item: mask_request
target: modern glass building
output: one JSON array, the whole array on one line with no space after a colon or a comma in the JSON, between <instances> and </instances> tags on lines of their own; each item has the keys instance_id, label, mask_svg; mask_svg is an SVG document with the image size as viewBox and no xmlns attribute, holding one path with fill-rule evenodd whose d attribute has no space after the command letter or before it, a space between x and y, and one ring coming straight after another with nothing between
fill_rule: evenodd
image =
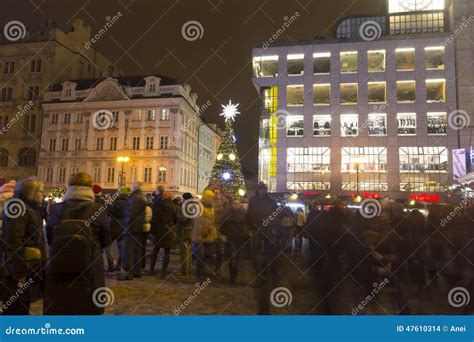
<instances>
[{"instance_id":1,"label":"modern glass building","mask_svg":"<svg viewBox=\"0 0 474 342\"><path fill-rule=\"evenodd\" d=\"M474 22L474 1L427 0L423 1L385 0L383 15L343 18L335 28L333 39L303 42L299 45L278 45L253 50L253 81L260 94L262 107L260 125L259 158L259 179L267 183L272 192L312 191L343 195L362 192L376 193L402 199L414 193L430 193L443 192L448 185L453 183L452 151L461 147L469 149L471 137L468 113L472 113L474 75L472 66L474 31L469 25ZM463 118L466 123L459 125Z\"/></svg>"}]
</instances>

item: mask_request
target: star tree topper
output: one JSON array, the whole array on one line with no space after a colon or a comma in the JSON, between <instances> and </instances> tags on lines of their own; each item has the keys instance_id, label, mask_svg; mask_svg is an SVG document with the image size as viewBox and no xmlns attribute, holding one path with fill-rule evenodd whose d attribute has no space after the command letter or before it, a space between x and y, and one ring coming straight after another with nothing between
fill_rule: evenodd
<instances>
[{"instance_id":1,"label":"star tree topper","mask_svg":"<svg viewBox=\"0 0 474 342\"><path fill-rule=\"evenodd\" d=\"M229 100L229 104L227 105L221 105L223 109L223 111L220 115L220 116L224 116L226 122L231 121L235 121L235 116L239 114L242 114L238 111L237 107L238 109L239 104L232 104L231 100Z\"/></svg>"}]
</instances>

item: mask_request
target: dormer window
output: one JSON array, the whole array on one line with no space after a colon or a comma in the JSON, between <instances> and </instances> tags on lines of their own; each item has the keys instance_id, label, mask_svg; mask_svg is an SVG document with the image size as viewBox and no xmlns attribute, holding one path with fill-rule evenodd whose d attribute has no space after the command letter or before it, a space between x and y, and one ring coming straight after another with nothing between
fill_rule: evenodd
<instances>
[{"instance_id":1,"label":"dormer window","mask_svg":"<svg viewBox=\"0 0 474 342\"><path fill-rule=\"evenodd\" d=\"M156 90L156 84L152 83L153 84L149 84L149 92L155 92Z\"/></svg>"},{"instance_id":2,"label":"dormer window","mask_svg":"<svg viewBox=\"0 0 474 342\"><path fill-rule=\"evenodd\" d=\"M69 88L65 90L65 95L66 97L70 97L72 94L72 90Z\"/></svg>"},{"instance_id":3,"label":"dormer window","mask_svg":"<svg viewBox=\"0 0 474 342\"><path fill-rule=\"evenodd\" d=\"M159 91L160 83L161 79L157 77L153 76L152 76L145 78L145 89L144 96L157 96L159 95Z\"/></svg>"},{"instance_id":4,"label":"dormer window","mask_svg":"<svg viewBox=\"0 0 474 342\"><path fill-rule=\"evenodd\" d=\"M66 82L62 84L62 97L66 97L67 98L76 96L74 92L77 85L76 83L70 82Z\"/></svg>"}]
</instances>

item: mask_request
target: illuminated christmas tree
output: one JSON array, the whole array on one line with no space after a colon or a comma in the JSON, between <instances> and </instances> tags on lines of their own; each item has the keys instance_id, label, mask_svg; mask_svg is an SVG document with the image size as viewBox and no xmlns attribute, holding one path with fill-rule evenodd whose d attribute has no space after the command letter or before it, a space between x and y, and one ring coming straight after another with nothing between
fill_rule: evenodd
<instances>
[{"instance_id":1,"label":"illuminated christmas tree","mask_svg":"<svg viewBox=\"0 0 474 342\"><path fill-rule=\"evenodd\" d=\"M234 198L240 198L246 194L245 185L241 164L237 148L235 143L236 141L233 128L233 124L236 115L240 114L237 108L239 104L233 104L230 100L228 105L222 105L224 111L219 115L225 117L225 129L223 139L218 150L217 158L211 174L210 184L219 186L222 189L228 194Z\"/></svg>"}]
</instances>

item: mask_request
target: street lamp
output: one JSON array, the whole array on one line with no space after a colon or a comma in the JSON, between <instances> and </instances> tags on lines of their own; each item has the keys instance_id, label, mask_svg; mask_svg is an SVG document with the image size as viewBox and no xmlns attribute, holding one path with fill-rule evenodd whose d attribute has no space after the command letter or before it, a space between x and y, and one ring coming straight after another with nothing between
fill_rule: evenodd
<instances>
[{"instance_id":1,"label":"street lamp","mask_svg":"<svg viewBox=\"0 0 474 342\"><path fill-rule=\"evenodd\" d=\"M125 156L120 156L118 157L117 158L117 162L121 163L121 171L120 176L119 189L123 187L124 185L124 164L130 161L130 158Z\"/></svg>"},{"instance_id":2,"label":"street lamp","mask_svg":"<svg viewBox=\"0 0 474 342\"><path fill-rule=\"evenodd\" d=\"M363 161L363 159L361 156L357 156L352 159L352 161L356 167L356 195L359 196L359 177L360 165Z\"/></svg>"}]
</instances>

